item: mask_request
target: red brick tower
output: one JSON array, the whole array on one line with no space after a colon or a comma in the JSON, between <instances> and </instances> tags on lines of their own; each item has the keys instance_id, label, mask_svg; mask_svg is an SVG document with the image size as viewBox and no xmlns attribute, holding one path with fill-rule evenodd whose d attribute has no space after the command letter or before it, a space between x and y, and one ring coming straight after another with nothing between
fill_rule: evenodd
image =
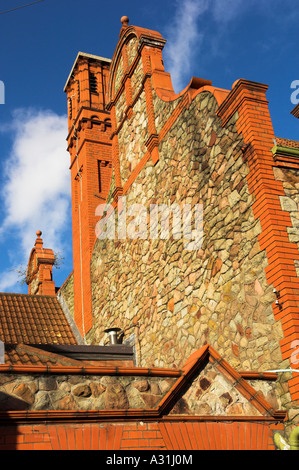
<instances>
[{"instance_id":1,"label":"red brick tower","mask_svg":"<svg viewBox=\"0 0 299 470\"><path fill-rule=\"evenodd\" d=\"M95 212L97 206L106 201L110 185L112 171L111 148L110 134L111 130L110 115L106 108L106 93L110 63L110 60L96 56L79 52L65 86L64 90L67 94L68 106L68 134L67 138L70 161L72 197L73 258L74 282L74 319L83 336L88 332L92 325L91 286L90 277L90 264L93 246L96 238L95 229L97 220Z\"/></svg>"}]
</instances>

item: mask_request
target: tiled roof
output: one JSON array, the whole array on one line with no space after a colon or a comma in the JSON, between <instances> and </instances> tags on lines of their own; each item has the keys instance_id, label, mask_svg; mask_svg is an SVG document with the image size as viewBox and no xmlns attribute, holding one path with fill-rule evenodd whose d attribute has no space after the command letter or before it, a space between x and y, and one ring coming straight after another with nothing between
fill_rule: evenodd
<instances>
[{"instance_id":1,"label":"tiled roof","mask_svg":"<svg viewBox=\"0 0 299 470\"><path fill-rule=\"evenodd\" d=\"M113 351L114 348L109 346L97 347L80 345L78 346L59 346L32 344L9 344L5 343L5 360L4 365L12 368L20 366L27 366L34 370L34 366L45 366L48 371L52 368L62 367L68 367L80 369L83 367L110 367L115 368L120 367L133 367L133 348L120 345L116 347L119 351Z\"/></svg>"},{"instance_id":2,"label":"tiled roof","mask_svg":"<svg viewBox=\"0 0 299 470\"><path fill-rule=\"evenodd\" d=\"M76 345L77 341L58 301L56 297L52 296L18 294L0 293L0 339L5 343L9 343L16 344L20 343L33 344L63 344Z\"/></svg>"},{"instance_id":3,"label":"tiled roof","mask_svg":"<svg viewBox=\"0 0 299 470\"><path fill-rule=\"evenodd\" d=\"M283 147L294 148L299 149L299 141L298 141L287 139L276 137L276 142L277 146Z\"/></svg>"},{"instance_id":4,"label":"tiled roof","mask_svg":"<svg viewBox=\"0 0 299 470\"><path fill-rule=\"evenodd\" d=\"M133 351L131 347L122 346L116 348L106 347L79 345L57 298L52 296L0 293L0 340L5 343L5 365L10 367L19 366L26 366L31 367L35 366L58 367L74 367L80 369L84 366L105 366L112 365L133 366Z\"/></svg>"},{"instance_id":5,"label":"tiled roof","mask_svg":"<svg viewBox=\"0 0 299 470\"><path fill-rule=\"evenodd\" d=\"M16 366L22 365L31 366L59 366L63 367L70 366L76 367L83 366L81 362L53 353L39 349L38 345L34 346L35 345L16 344L5 344L5 365Z\"/></svg>"}]
</instances>

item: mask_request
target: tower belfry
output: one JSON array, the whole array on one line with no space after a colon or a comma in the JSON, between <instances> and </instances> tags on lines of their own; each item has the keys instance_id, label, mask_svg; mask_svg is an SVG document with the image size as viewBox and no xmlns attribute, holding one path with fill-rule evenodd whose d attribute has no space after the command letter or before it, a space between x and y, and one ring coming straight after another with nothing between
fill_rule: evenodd
<instances>
[{"instance_id":1,"label":"tower belfry","mask_svg":"<svg viewBox=\"0 0 299 470\"><path fill-rule=\"evenodd\" d=\"M73 257L74 283L74 311L75 321L83 336L87 333L92 325L90 266L92 251L96 237L95 230L97 219L95 215L96 207L106 201L110 186L112 171L111 146L110 136L111 130L110 113L106 109L106 97L110 60L90 54L79 52L68 78L64 90L67 94L68 112L68 134L67 138L70 161L72 201Z\"/></svg>"}]
</instances>

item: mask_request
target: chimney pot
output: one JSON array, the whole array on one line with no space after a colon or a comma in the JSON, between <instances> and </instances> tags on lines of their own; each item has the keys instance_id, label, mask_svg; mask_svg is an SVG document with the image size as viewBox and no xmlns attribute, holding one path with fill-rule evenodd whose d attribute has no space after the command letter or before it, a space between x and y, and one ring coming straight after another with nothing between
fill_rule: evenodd
<instances>
[{"instance_id":1,"label":"chimney pot","mask_svg":"<svg viewBox=\"0 0 299 470\"><path fill-rule=\"evenodd\" d=\"M119 344L118 341L118 337L117 339L118 333L122 330L119 328L109 328L104 330L108 335L109 337L110 345L114 345Z\"/></svg>"}]
</instances>

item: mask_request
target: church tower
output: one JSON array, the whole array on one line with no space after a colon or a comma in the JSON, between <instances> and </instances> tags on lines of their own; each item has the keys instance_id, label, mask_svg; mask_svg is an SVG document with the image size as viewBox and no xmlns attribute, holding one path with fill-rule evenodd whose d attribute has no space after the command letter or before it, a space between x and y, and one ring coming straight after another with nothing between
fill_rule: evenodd
<instances>
[{"instance_id":1,"label":"church tower","mask_svg":"<svg viewBox=\"0 0 299 470\"><path fill-rule=\"evenodd\" d=\"M98 205L106 202L110 185L112 172L111 143L110 138L111 128L110 115L106 108L106 97L110 60L89 54L79 52L66 83L64 90L67 94L68 110L68 132L67 141L70 160L72 202L73 257L74 285L74 319L82 335L85 336L92 326L92 312L90 266L93 247L96 239L95 227L98 220L95 214Z\"/></svg>"}]
</instances>

